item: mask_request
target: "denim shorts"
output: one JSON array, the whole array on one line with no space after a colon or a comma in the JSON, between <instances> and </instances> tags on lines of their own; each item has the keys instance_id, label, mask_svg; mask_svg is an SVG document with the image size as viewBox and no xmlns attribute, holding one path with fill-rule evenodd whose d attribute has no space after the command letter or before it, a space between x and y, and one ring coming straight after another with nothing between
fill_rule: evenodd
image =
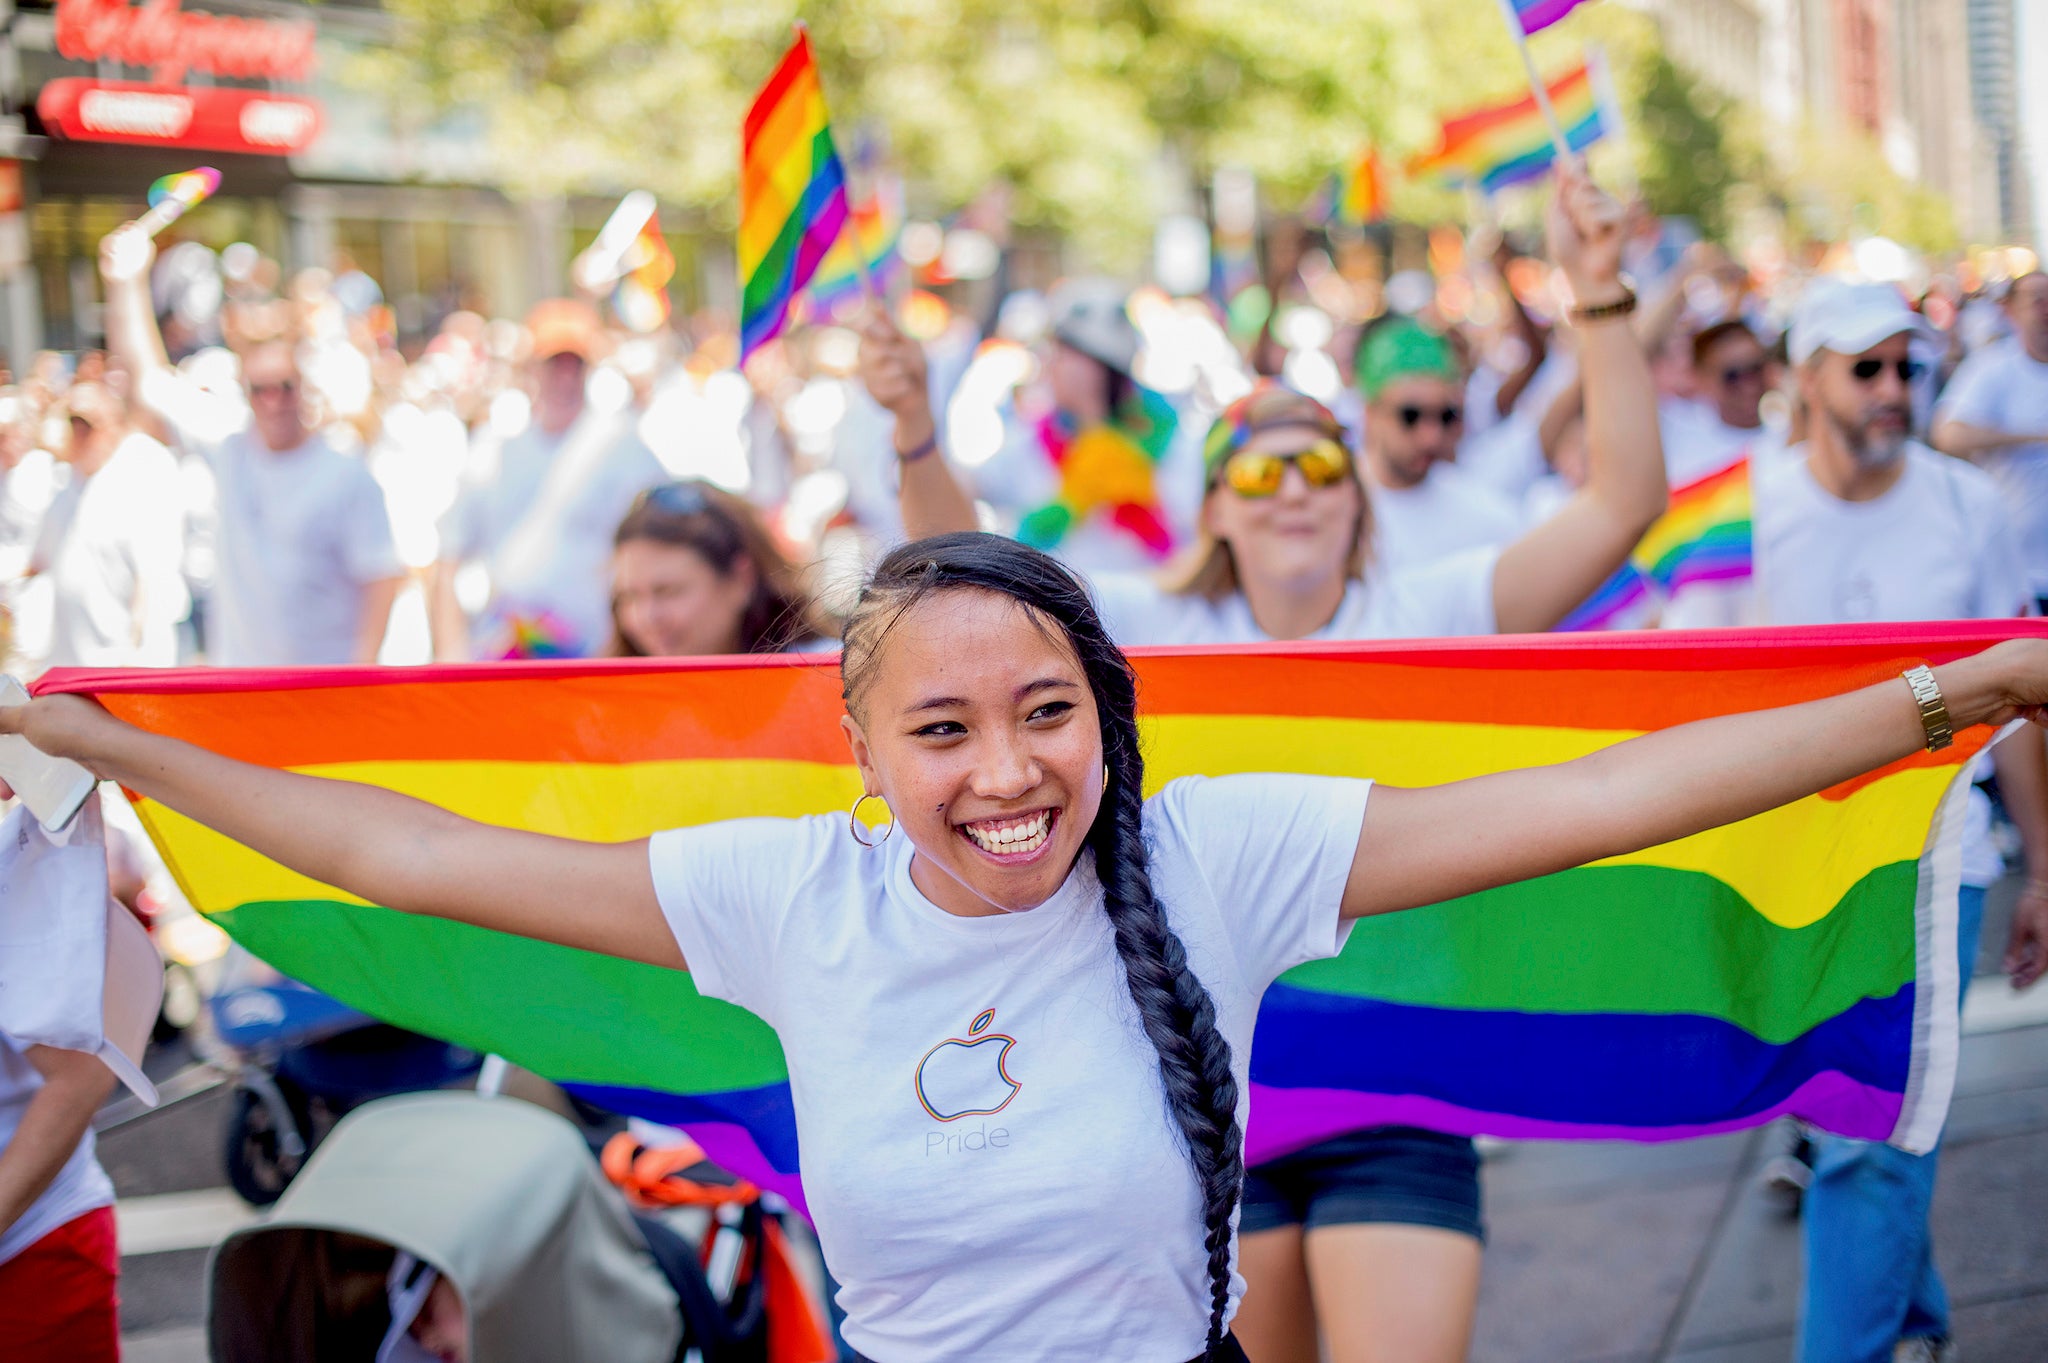
<instances>
[{"instance_id":1,"label":"denim shorts","mask_svg":"<svg viewBox=\"0 0 2048 1363\"><path fill-rule=\"evenodd\" d=\"M1239 1229L1246 1234L1293 1225L1309 1231L1325 1225L1404 1224L1446 1229L1484 1241L1477 1154L1470 1139L1411 1127L1378 1127L1339 1136L1247 1170Z\"/></svg>"}]
</instances>

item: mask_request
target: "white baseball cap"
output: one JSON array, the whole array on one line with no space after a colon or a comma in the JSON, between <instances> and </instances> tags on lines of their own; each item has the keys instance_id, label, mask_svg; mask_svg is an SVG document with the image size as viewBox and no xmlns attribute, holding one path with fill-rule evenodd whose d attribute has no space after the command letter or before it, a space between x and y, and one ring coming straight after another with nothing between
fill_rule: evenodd
<instances>
[{"instance_id":1,"label":"white baseball cap","mask_svg":"<svg viewBox=\"0 0 2048 1363\"><path fill-rule=\"evenodd\" d=\"M1886 283L1851 283L1826 278L1809 285L1795 310L1788 337L1788 356L1795 365L1803 364L1823 349L1846 355L1858 355L1894 335L1905 334L1926 341L1939 343L1940 335L1922 316L1909 307L1898 289Z\"/></svg>"}]
</instances>

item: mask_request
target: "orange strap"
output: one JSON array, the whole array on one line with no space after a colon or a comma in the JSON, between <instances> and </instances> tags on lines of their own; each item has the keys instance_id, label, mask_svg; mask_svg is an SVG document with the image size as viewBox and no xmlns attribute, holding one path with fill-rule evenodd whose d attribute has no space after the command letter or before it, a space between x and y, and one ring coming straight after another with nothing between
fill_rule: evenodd
<instances>
[{"instance_id":1,"label":"orange strap","mask_svg":"<svg viewBox=\"0 0 2048 1363\"><path fill-rule=\"evenodd\" d=\"M747 1205L760 1199L759 1188L742 1180L730 1185L706 1184L683 1178L680 1172L707 1159L700 1147L690 1141L669 1148L651 1149L638 1142L629 1132L619 1132L608 1141L600 1156L601 1166L608 1179L625 1192L631 1202L645 1209L672 1206Z\"/></svg>"}]
</instances>

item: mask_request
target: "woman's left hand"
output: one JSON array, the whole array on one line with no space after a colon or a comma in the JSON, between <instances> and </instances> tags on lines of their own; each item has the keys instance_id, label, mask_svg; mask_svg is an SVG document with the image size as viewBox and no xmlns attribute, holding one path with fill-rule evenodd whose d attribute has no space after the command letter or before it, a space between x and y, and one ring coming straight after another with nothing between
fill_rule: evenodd
<instances>
[{"instance_id":1,"label":"woman's left hand","mask_svg":"<svg viewBox=\"0 0 2048 1363\"><path fill-rule=\"evenodd\" d=\"M2003 641L1980 653L1940 668L1945 704L1957 731L1976 724L1999 726L2020 718L2048 728L2048 639L2028 638Z\"/></svg>"}]
</instances>

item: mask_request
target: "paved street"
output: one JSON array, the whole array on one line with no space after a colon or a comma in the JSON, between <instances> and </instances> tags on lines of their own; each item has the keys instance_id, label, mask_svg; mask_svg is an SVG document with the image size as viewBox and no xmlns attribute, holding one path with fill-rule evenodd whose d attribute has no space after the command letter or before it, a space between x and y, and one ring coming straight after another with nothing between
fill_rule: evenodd
<instances>
[{"instance_id":1,"label":"paved street","mask_svg":"<svg viewBox=\"0 0 2048 1363\"><path fill-rule=\"evenodd\" d=\"M1787 1363L1800 1273L1799 1227L1759 1192L1756 1172L1782 1145L1782 1132L1769 1130L1665 1146L1521 1144L1494 1152L1486 1171L1490 1236L1475 1363ZM1957 1327L1967 1363L2033 1363L2048 1355L2048 1066L2048 989L2016 1001L1998 979L1981 975L1967 1008L1961 1073L1937 1198L1937 1250L1957 1306ZM102 1138L102 1157L122 1194L123 1308L129 1359L137 1363L196 1363L204 1358L202 1283L207 1247L249 1214L221 1184L218 1152L225 1093L213 1088L121 1125ZM2003 930L1994 904L1980 971L1992 963Z\"/></svg>"}]
</instances>

